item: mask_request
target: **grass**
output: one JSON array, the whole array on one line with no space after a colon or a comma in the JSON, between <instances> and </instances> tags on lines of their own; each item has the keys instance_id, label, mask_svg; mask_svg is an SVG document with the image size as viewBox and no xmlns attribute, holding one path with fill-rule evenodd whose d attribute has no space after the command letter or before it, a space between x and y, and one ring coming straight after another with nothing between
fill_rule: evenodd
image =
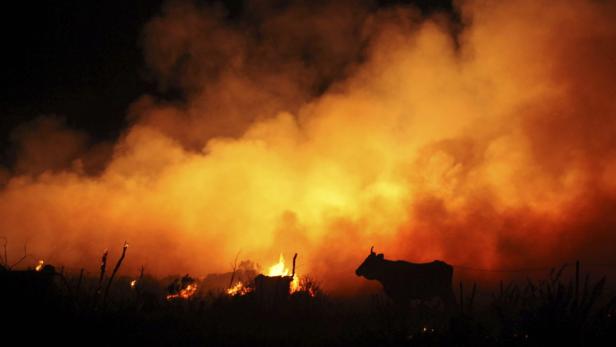
<instances>
[{"instance_id":1,"label":"grass","mask_svg":"<svg viewBox=\"0 0 616 347\"><path fill-rule=\"evenodd\" d=\"M94 345L125 345L276 346L533 346L560 345L598 345L602 341L616 341L616 298L605 295L605 279L593 280L586 274L581 281L563 280L562 269L552 271L544 280L505 284L484 303L475 303L473 290L465 296L462 306L465 310L447 318L431 304L416 302L407 311L396 308L383 294L348 298L331 297L322 291L317 283L309 278L302 279L305 290L292 294L287 299L265 306L257 300L255 295L231 296L215 291L202 291L187 299L165 300L168 287L175 278L159 280L143 274L135 288L130 287L130 278L118 277L110 287L106 303L97 291L99 276L56 276L52 286L19 292L18 284L11 289L9 271L5 269L0 272L4 313L11 325L5 326L5 334L13 330L8 326L27 327L38 333L31 336L20 336L22 343L33 337L56 341Z\"/></svg>"}]
</instances>

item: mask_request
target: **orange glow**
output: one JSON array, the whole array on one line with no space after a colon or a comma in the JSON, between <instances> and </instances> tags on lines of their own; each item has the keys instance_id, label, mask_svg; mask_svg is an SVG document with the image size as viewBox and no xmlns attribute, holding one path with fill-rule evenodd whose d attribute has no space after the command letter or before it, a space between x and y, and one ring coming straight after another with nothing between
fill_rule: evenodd
<instances>
[{"instance_id":1,"label":"orange glow","mask_svg":"<svg viewBox=\"0 0 616 347\"><path fill-rule=\"evenodd\" d=\"M226 293L231 296L242 295L244 295L252 291L252 289L248 287L244 286L243 282L238 281L234 286L228 289L227 289Z\"/></svg>"},{"instance_id":2,"label":"orange glow","mask_svg":"<svg viewBox=\"0 0 616 347\"><path fill-rule=\"evenodd\" d=\"M278 262L270 267L267 276L273 277L274 276L281 276L286 277L291 276L291 272L287 267L286 269L284 258L282 254L280 254ZM290 284L290 293L296 292L300 289L300 285L299 276L295 273L292 280Z\"/></svg>"},{"instance_id":3,"label":"orange glow","mask_svg":"<svg viewBox=\"0 0 616 347\"><path fill-rule=\"evenodd\" d=\"M133 289L136 287L137 281L138 280L132 280L130 283L130 287Z\"/></svg>"},{"instance_id":4,"label":"orange glow","mask_svg":"<svg viewBox=\"0 0 616 347\"><path fill-rule=\"evenodd\" d=\"M179 293L174 294L170 294L166 296L167 301L168 300L177 299L188 299L194 295L197 291L198 287L196 283L193 283L189 284L177 292Z\"/></svg>"},{"instance_id":5,"label":"orange glow","mask_svg":"<svg viewBox=\"0 0 616 347\"><path fill-rule=\"evenodd\" d=\"M39 260L35 268L35 271L41 271L44 265L44 260Z\"/></svg>"},{"instance_id":6,"label":"orange glow","mask_svg":"<svg viewBox=\"0 0 616 347\"><path fill-rule=\"evenodd\" d=\"M282 254L281 254L277 263L276 263L270 267L267 276L288 276L291 272L285 267L284 258Z\"/></svg>"},{"instance_id":7,"label":"orange glow","mask_svg":"<svg viewBox=\"0 0 616 347\"><path fill-rule=\"evenodd\" d=\"M171 1L143 30L146 66L161 86L184 96L176 101L145 94L131 105L126 127L115 142L89 146L88 137L52 117L26 124L11 137L17 149L15 168L0 167L0 217L3 235L10 239L8 254L21 254L24 240L32 254L53 254L53 262L96 272L101 249L129 240L132 250L121 270L134 274L145 263L156 277L188 272L200 277L229 271L229 264L240 249L247 260L269 265L281 249L295 250L303 256L301 275L315 275L325 291L351 292L366 282L353 274L373 244L389 258L420 262L439 259L455 265L494 269L549 267L576 259L597 263L616 263L616 214L616 105L614 101L616 43L616 1L453 1L463 24L394 5L372 13L372 8L345 10L346 2L318 2L313 11L292 7L274 11L277 16L264 15L257 35L245 34L251 21L228 24L219 13L196 1ZM290 276L281 255L277 263L263 271L271 276ZM192 296L197 288L192 286L170 298ZM295 274L290 290L301 290L299 275ZM268 13L264 1L258 13Z\"/></svg>"}]
</instances>

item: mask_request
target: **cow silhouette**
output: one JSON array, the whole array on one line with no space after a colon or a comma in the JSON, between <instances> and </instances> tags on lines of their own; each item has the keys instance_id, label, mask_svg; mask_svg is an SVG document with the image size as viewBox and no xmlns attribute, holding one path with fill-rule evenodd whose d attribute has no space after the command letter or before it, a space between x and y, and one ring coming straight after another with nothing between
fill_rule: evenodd
<instances>
[{"instance_id":1,"label":"cow silhouette","mask_svg":"<svg viewBox=\"0 0 616 347\"><path fill-rule=\"evenodd\" d=\"M393 261L384 259L384 255L375 253L372 246L369 255L356 270L356 275L364 277L369 280L376 280L381 283L386 294L397 306L408 307L411 300L420 300L425 301L438 298L442 301L445 311L450 312L455 308L455 297L452 286L453 267L445 262L436 260L428 263L412 263L404 261Z\"/></svg>"}]
</instances>

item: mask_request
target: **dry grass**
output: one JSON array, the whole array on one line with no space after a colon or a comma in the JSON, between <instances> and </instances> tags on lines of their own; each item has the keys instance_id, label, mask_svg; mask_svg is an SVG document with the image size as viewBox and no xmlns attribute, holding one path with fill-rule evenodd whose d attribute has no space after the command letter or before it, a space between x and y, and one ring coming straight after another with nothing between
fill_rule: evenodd
<instances>
[{"instance_id":1,"label":"dry grass","mask_svg":"<svg viewBox=\"0 0 616 347\"><path fill-rule=\"evenodd\" d=\"M15 325L29 325L36 320L38 331L46 331L49 339L104 345L119 344L245 346L435 346L450 345L461 346L596 345L602 340L616 341L615 299L605 295L604 279L592 280L587 274L579 281L577 295L575 280L564 281L561 271L554 271L541 281L505 285L494 294L487 305L471 302L472 291L465 295L465 311L448 318L429 304L415 302L408 311L395 307L383 295L349 298L334 298L321 291L318 283L310 278L302 278L303 290L267 307L258 304L253 294L231 297L215 291L202 291L188 300L166 300L167 288L174 278L159 280L143 274L134 288L130 286L131 278L118 277L109 289L108 302L105 310L96 304L99 279L97 275L67 274L65 280L56 279L52 287L37 293L29 292L16 295L5 287L3 307L9 307L5 314L15 318L10 321ZM9 271L3 270L2 281L10 281ZM9 303L5 297L13 295Z\"/></svg>"}]
</instances>

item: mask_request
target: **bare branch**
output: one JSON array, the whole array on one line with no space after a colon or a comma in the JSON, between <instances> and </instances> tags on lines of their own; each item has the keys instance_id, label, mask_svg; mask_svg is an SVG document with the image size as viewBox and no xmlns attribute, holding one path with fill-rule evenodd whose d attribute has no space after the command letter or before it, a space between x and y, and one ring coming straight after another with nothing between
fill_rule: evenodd
<instances>
[{"instance_id":1,"label":"bare branch","mask_svg":"<svg viewBox=\"0 0 616 347\"><path fill-rule=\"evenodd\" d=\"M105 249L101 259L101 263L99 280L96 292L97 296L99 294L102 287L102 284L104 277L106 269L108 251L109 250Z\"/></svg>"},{"instance_id":2,"label":"bare branch","mask_svg":"<svg viewBox=\"0 0 616 347\"><path fill-rule=\"evenodd\" d=\"M105 305L109 290L111 286L113 280L122 263L124 258L125 258L126 251L128 247L128 243L125 241L122 252L121 256L115 266L109 279L107 286L106 286L104 295L103 300L103 306Z\"/></svg>"},{"instance_id":3,"label":"bare branch","mask_svg":"<svg viewBox=\"0 0 616 347\"><path fill-rule=\"evenodd\" d=\"M235 279L235 276L237 268L237 262L239 255L241 251L237 251L239 252L237 253L233 264L233 269L232 274L228 288L232 288L234 279Z\"/></svg>"},{"instance_id":4,"label":"bare branch","mask_svg":"<svg viewBox=\"0 0 616 347\"><path fill-rule=\"evenodd\" d=\"M293 259L292 272L292 276L291 276L292 278L295 277L296 261L297 255L299 254L295 253Z\"/></svg>"},{"instance_id":5,"label":"bare branch","mask_svg":"<svg viewBox=\"0 0 616 347\"><path fill-rule=\"evenodd\" d=\"M4 266L8 267L8 263L7 248L8 240L6 237L2 237L0 238L4 241L3 243L4 253L4 257L3 262Z\"/></svg>"},{"instance_id":6,"label":"bare branch","mask_svg":"<svg viewBox=\"0 0 616 347\"><path fill-rule=\"evenodd\" d=\"M24 244L24 255L16 262L13 265L9 266L9 270L11 270L29 256L27 253L27 240Z\"/></svg>"}]
</instances>

